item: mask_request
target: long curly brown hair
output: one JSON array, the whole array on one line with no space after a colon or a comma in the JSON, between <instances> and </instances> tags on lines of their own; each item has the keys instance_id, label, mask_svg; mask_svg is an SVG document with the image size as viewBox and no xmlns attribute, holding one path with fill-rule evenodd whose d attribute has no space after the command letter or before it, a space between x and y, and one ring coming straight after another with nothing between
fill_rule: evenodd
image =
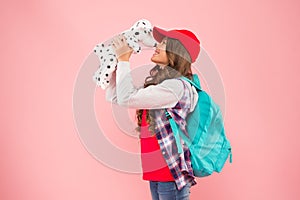
<instances>
[{"instance_id":1,"label":"long curly brown hair","mask_svg":"<svg viewBox=\"0 0 300 200\"><path fill-rule=\"evenodd\" d=\"M145 88L151 85L156 85L162 82L167 79L170 79L182 76L192 79L191 58L188 52L179 40L171 38L166 38L167 40L166 49L166 53L168 58L169 64L167 67L162 68L158 65L154 66L150 71L150 76L145 78L144 88ZM149 125L149 129L154 136L155 121L154 120L154 114L153 110L146 110L146 120ZM138 127L136 128L137 132L141 130L141 125L143 109L137 109L136 112L137 123Z\"/></svg>"}]
</instances>

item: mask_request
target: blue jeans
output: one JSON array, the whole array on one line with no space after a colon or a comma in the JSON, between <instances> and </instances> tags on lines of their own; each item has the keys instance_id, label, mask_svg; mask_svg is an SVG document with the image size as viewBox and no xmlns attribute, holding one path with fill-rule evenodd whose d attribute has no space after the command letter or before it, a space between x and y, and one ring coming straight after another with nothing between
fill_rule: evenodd
<instances>
[{"instance_id":1,"label":"blue jeans","mask_svg":"<svg viewBox=\"0 0 300 200\"><path fill-rule=\"evenodd\" d=\"M179 191L176 186L175 182L163 182L149 181L150 183L150 189L152 197L152 200L189 200L190 190L190 184L188 184L185 186Z\"/></svg>"}]
</instances>

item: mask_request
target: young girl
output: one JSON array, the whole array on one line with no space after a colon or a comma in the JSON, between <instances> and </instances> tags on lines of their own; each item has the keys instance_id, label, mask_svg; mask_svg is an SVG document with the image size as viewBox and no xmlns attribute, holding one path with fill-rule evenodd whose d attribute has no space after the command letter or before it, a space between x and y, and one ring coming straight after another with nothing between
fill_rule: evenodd
<instances>
[{"instance_id":1,"label":"young girl","mask_svg":"<svg viewBox=\"0 0 300 200\"><path fill-rule=\"evenodd\" d=\"M176 142L168 119L165 114L165 108L182 130L185 135L189 136L185 128L186 122L186 117L194 108L198 98L195 88L185 81L177 77L184 76L190 79L192 78L191 64L195 61L200 51L200 43L195 34L187 30L171 30L167 31L154 26L153 35L158 43L155 51L150 60L156 64L150 71L150 75L145 79L144 88L138 89L134 87L132 79L130 75L130 65L129 61L132 51L122 36L118 36L113 39L113 44L118 60L117 70L114 77L106 91L107 100L113 101L123 106L137 109L136 113L138 122L138 129L140 132L143 175L143 179L149 181L151 194L153 200L169 200L180 199L185 200L189 199L190 187L196 184L191 165L189 148L181 141L183 153L179 154L177 150Z\"/></svg>"}]
</instances>

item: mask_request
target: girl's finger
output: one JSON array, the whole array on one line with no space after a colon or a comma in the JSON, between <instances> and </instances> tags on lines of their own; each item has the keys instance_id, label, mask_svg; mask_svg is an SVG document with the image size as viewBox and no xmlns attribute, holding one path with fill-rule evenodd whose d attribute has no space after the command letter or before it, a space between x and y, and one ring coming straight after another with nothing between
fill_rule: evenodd
<instances>
[{"instance_id":1,"label":"girl's finger","mask_svg":"<svg viewBox=\"0 0 300 200\"><path fill-rule=\"evenodd\" d=\"M127 45L127 43L126 39L124 35L121 35L121 40L124 45Z\"/></svg>"},{"instance_id":2,"label":"girl's finger","mask_svg":"<svg viewBox=\"0 0 300 200\"><path fill-rule=\"evenodd\" d=\"M118 38L116 37L114 38L113 38L112 42L114 46L117 46L115 47L120 46L120 43Z\"/></svg>"},{"instance_id":3,"label":"girl's finger","mask_svg":"<svg viewBox=\"0 0 300 200\"><path fill-rule=\"evenodd\" d=\"M121 34L117 36L119 43L122 44L123 42L123 34L122 36Z\"/></svg>"}]
</instances>

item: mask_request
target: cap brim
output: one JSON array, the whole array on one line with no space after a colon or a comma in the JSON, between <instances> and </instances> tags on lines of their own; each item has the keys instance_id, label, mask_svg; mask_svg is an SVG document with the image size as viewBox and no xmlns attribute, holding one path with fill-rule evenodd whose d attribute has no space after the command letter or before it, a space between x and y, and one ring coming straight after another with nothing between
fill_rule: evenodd
<instances>
[{"instance_id":1,"label":"cap brim","mask_svg":"<svg viewBox=\"0 0 300 200\"><path fill-rule=\"evenodd\" d=\"M153 35L154 39L158 42L161 42L163 38L167 36L168 38L169 33L168 35L168 31L166 31L160 28L156 27L154 27L153 30Z\"/></svg>"}]
</instances>

